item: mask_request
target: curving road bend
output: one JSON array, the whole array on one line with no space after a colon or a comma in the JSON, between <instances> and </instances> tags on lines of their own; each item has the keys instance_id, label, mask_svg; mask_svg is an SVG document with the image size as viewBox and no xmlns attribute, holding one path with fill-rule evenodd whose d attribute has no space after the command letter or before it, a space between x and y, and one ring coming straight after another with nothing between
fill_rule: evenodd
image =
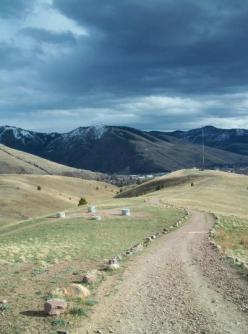
<instances>
[{"instance_id":1,"label":"curving road bend","mask_svg":"<svg viewBox=\"0 0 248 334\"><path fill-rule=\"evenodd\" d=\"M233 269L226 265L219 255L211 248L208 239L208 233L213 223L213 219L211 215L198 212L193 212L189 222L179 229L164 236L157 240L142 253L131 260L120 281L114 283L115 277L110 277L101 287L99 293L99 299L113 290L108 297L103 298L91 316L73 334L95 333L142 334L163 334L172 333L176 334L199 333L223 334L227 333L234 334L248 334L248 284ZM112 287L117 285L117 289Z\"/></svg>"}]
</instances>

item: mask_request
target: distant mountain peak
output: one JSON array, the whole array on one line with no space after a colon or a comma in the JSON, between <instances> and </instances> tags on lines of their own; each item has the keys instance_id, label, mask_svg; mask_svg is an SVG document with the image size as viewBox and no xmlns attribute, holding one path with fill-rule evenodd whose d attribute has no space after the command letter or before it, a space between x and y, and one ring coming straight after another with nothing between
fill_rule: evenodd
<instances>
[{"instance_id":1,"label":"distant mountain peak","mask_svg":"<svg viewBox=\"0 0 248 334\"><path fill-rule=\"evenodd\" d=\"M202 156L202 128L186 131L165 132L153 131L148 132L125 126L116 126L97 125L86 127L81 127L66 133L43 133L25 130L11 126L0 127L0 142L10 147L40 156L50 160L74 167L110 173L155 173L197 166L201 166ZM205 131L206 157L206 167L222 166L248 165L248 130L232 129L228 130L220 129L208 125L204 127Z\"/></svg>"},{"instance_id":2,"label":"distant mountain peak","mask_svg":"<svg viewBox=\"0 0 248 334\"><path fill-rule=\"evenodd\" d=\"M98 126L80 127L79 127L66 134L67 135L70 137L77 137L79 136L85 138L89 138L97 140L101 139L104 134L107 130L108 128L107 126L103 126L97 125Z\"/></svg>"}]
</instances>

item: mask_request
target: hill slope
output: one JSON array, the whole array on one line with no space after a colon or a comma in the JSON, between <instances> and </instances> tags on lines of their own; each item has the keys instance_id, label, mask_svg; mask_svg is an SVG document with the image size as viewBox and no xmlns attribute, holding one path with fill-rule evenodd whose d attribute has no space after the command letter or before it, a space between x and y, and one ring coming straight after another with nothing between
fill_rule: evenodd
<instances>
[{"instance_id":1,"label":"hill slope","mask_svg":"<svg viewBox=\"0 0 248 334\"><path fill-rule=\"evenodd\" d=\"M187 207L220 213L224 215L233 215L248 218L247 204L248 198L248 176L216 171L181 170L170 174L147 182L130 190L122 192L118 197L132 197L146 194L148 198L155 198L165 203L172 203L178 206ZM192 182L194 186L190 186Z\"/></svg>"},{"instance_id":2,"label":"hill slope","mask_svg":"<svg viewBox=\"0 0 248 334\"><path fill-rule=\"evenodd\" d=\"M0 174L22 174L53 175L59 175L79 177L85 179L100 179L104 176L99 173L95 173L90 171L77 169L66 166L53 162L47 160L39 157L10 148L0 144Z\"/></svg>"},{"instance_id":3,"label":"hill slope","mask_svg":"<svg viewBox=\"0 0 248 334\"><path fill-rule=\"evenodd\" d=\"M43 175L12 175L7 174L3 175L0 175L0 226L12 221L23 220L29 218L72 207L76 207L81 196L85 197L90 202L96 202L98 201L112 198L115 193L117 188L109 184L91 180L84 180L74 177ZM37 185L41 186L41 191L37 190Z\"/></svg>"},{"instance_id":4,"label":"hill slope","mask_svg":"<svg viewBox=\"0 0 248 334\"><path fill-rule=\"evenodd\" d=\"M244 155L248 155L248 130L242 129L219 129L212 126L207 126L203 128L187 131L178 131L167 133L171 136L182 139L186 140L191 143L202 144L202 129L204 130L204 140L206 145L228 151ZM157 134L154 131L153 135ZM158 137L160 132L157 132Z\"/></svg>"},{"instance_id":5,"label":"hill slope","mask_svg":"<svg viewBox=\"0 0 248 334\"><path fill-rule=\"evenodd\" d=\"M102 127L93 127L79 128L66 134L42 134L11 127L4 127L0 128L0 142L12 147L73 167L112 173L116 172L123 173L149 173L169 171L197 166L201 166L202 154L202 150L201 145L188 143L186 140L179 139L174 136L166 134L151 133L130 128L124 127L104 126ZM206 147L206 166L210 167L219 166L248 165L248 156L240 155L214 148Z\"/></svg>"}]
</instances>

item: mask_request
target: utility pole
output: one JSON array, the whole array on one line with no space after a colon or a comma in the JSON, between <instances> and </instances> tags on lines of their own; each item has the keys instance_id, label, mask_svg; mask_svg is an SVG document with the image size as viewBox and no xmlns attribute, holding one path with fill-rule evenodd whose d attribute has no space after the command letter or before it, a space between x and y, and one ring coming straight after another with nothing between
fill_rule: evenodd
<instances>
[{"instance_id":1,"label":"utility pole","mask_svg":"<svg viewBox=\"0 0 248 334\"><path fill-rule=\"evenodd\" d=\"M205 139L204 128L202 128L202 169L204 172L205 168Z\"/></svg>"}]
</instances>

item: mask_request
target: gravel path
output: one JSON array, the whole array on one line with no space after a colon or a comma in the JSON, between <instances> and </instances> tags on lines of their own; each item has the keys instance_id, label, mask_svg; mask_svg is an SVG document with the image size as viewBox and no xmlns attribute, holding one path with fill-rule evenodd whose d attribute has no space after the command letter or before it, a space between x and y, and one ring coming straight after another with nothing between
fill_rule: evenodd
<instances>
[{"instance_id":1,"label":"gravel path","mask_svg":"<svg viewBox=\"0 0 248 334\"><path fill-rule=\"evenodd\" d=\"M247 282L241 279L234 270L227 266L210 246L208 240L208 232L213 223L212 216L194 211L189 223L178 230L160 238L151 245L140 255L132 259L124 273L121 281L115 282L115 276L108 278L99 291L100 296L106 295L113 285L115 290L101 301L90 318L84 323L82 328L77 330L72 334L97 333L139 334L200 333L222 334L227 333L248 334L248 316L247 309L248 301Z\"/></svg>"}]
</instances>

